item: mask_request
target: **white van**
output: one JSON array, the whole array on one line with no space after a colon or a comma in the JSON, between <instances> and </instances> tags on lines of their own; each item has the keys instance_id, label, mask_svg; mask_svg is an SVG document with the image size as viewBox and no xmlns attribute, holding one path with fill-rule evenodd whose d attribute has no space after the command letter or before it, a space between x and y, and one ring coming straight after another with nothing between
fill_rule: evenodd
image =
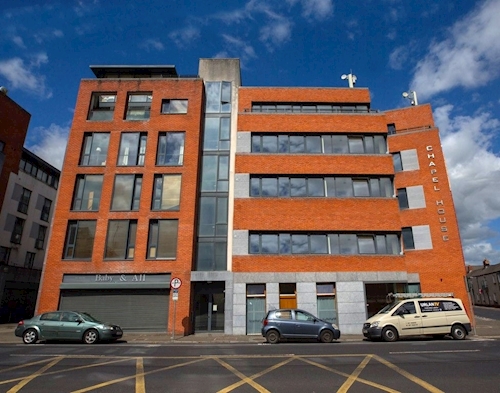
<instances>
[{"instance_id":1,"label":"white van","mask_svg":"<svg viewBox=\"0 0 500 393\"><path fill-rule=\"evenodd\" d=\"M471 330L471 323L461 300L456 298L439 297L429 298L421 297L410 299L401 299L389 304L365 322L362 331L364 336L370 339L382 339L389 342L396 341L400 337L420 335L430 335L437 338L449 335L458 340L464 339Z\"/></svg>"}]
</instances>

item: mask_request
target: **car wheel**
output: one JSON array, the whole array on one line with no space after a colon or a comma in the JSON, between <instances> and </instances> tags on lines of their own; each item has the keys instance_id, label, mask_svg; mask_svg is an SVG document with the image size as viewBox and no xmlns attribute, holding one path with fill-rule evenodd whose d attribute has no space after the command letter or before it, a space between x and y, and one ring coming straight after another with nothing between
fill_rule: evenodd
<instances>
[{"instance_id":1,"label":"car wheel","mask_svg":"<svg viewBox=\"0 0 500 393\"><path fill-rule=\"evenodd\" d=\"M97 331L93 329L89 329L84 333L83 340L86 344L93 344L97 342L98 340L98 333Z\"/></svg>"},{"instance_id":2,"label":"car wheel","mask_svg":"<svg viewBox=\"0 0 500 393\"><path fill-rule=\"evenodd\" d=\"M331 343L333 340L333 334L331 331L327 330L323 330L320 334L320 336L319 338L322 343Z\"/></svg>"},{"instance_id":3,"label":"car wheel","mask_svg":"<svg viewBox=\"0 0 500 393\"><path fill-rule=\"evenodd\" d=\"M462 325L458 325L458 324L452 326L451 333L452 337L457 340L464 340L467 335L467 333L465 329Z\"/></svg>"},{"instance_id":4,"label":"car wheel","mask_svg":"<svg viewBox=\"0 0 500 393\"><path fill-rule=\"evenodd\" d=\"M28 329L23 333L23 342L26 344L35 344L38 339L38 335L35 329L30 329L32 328Z\"/></svg>"},{"instance_id":5,"label":"car wheel","mask_svg":"<svg viewBox=\"0 0 500 393\"><path fill-rule=\"evenodd\" d=\"M266 338L267 342L271 344L275 344L279 342L280 338L279 332L275 330L271 330L266 333Z\"/></svg>"},{"instance_id":6,"label":"car wheel","mask_svg":"<svg viewBox=\"0 0 500 393\"><path fill-rule=\"evenodd\" d=\"M382 337L384 341L389 342L393 342L398 340L398 334L395 328L389 326L389 327L384 328L382 332Z\"/></svg>"}]
</instances>

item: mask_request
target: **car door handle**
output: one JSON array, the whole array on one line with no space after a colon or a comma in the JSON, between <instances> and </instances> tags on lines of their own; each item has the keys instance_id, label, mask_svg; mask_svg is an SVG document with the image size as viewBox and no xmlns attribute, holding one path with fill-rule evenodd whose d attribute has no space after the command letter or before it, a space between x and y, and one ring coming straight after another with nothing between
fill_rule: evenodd
<instances>
[{"instance_id":1,"label":"car door handle","mask_svg":"<svg viewBox=\"0 0 500 393\"><path fill-rule=\"evenodd\" d=\"M427 316L427 315L423 315L422 318L428 317Z\"/></svg>"}]
</instances>

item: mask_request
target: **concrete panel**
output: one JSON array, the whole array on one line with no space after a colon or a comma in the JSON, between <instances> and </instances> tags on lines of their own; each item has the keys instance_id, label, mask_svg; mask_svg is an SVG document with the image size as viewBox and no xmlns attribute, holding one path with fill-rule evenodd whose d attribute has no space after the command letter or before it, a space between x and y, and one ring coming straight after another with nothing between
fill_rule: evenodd
<instances>
[{"instance_id":1,"label":"concrete panel","mask_svg":"<svg viewBox=\"0 0 500 393\"><path fill-rule=\"evenodd\" d=\"M239 59L235 58L207 58L205 59L200 59L199 64L199 69L198 73L200 77L204 79L204 81L233 81L236 86L241 86L241 76Z\"/></svg>"},{"instance_id":2,"label":"concrete panel","mask_svg":"<svg viewBox=\"0 0 500 393\"><path fill-rule=\"evenodd\" d=\"M233 255L249 255L248 252L248 246L249 232L246 230L233 230L233 247L232 251Z\"/></svg>"},{"instance_id":3,"label":"concrete panel","mask_svg":"<svg viewBox=\"0 0 500 393\"><path fill-rule=\"evenodd\" d=\"M251 132L238 132L237 135L237 148L236 152L239 153L250 153L251 151Z\"/></svg>"},{"instance_id":4,"label":"concrete panel","mask_svg":"<svg viewBox=\"0 0 500 393\"><path fill-rule=\"evenodd\" d=\"M407 171L418 170L420 169L418 159L417 150L415 149L411 149L409 150L405 150L400 152L403 166L403 171Z\"/></svg>"},{"instance_id":5,"label":"concrete panel","mask_svg":"<svg viewBox=\"0 0 500 393\"><path fill-rule=\"evenodd\" d=\"M315 272L312 272L308 273L297 273L296 275L296 279L297 285L300 283L313 283L315 287L315 285L317 277L317 275Z\"/></svg>"},{"instance_id":6,"label":"concrete panel","mask_svg":"<svg viewBox=\"0 0 500 393\"><path fill-rule=\"evenodd\" d=\"M247 173L237 173L239 174L235 174L234 179L235 180L234 187L234 198L249 198L250 196L250 175Z\"/></svg>"},{"instance_id":7,"label":"concrete panel","mask_svg":"<svg viewBox=\"0 0 500 393\"><path fill-rule=\"evenodd\" d=\"M414 241L415 249L418 250L431 249L433 248L429 225L422 225L420 226L413 226L412 229Z\"/></svg>"},{"instance_id":8,"label":"concrete panel","mask_svg":"<svg viewBox=\"0 0 500 393\"><path fill-rule=\"evenodd\" d=\"M413 186L409 187L406 188L409 207L411 209L421 208L425 208L426 206L424 191L422 184L417 186Z\"/></svg>"},{"instance_id":9,"label":"concrete panel","mask_svg":"<svg viewBox=\"0 0 500 393\"><path fill-rule=\"evenodd\" d=\"M316 272L314 281L317 283L330 283L338 281L338 274L335 272Z\"/></svg>"}]
</instances>

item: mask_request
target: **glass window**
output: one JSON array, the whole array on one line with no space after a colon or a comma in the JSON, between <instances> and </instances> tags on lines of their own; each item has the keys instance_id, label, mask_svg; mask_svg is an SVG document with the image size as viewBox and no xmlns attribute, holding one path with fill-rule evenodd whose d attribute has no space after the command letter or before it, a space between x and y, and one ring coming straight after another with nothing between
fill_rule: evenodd
<instances>
[{"instance_id":1,"label":"glass window","mask_svg":"<svg viewBox=\"0 0 500 393\"><path fill-rule=\"evenodd\" d=\"M375 153L378 154L386 154L387 152L387 144L385 136L379 135L375 135L374 137Z\"/></svg>"},{"instance_id":2,"label":"glass window","mask_svg":"<svg viewBox=\"0 0 500 393\"><path fill-rule=\"evenodd\" d=\"M305 151L305 137L303 136L296 136L294 135L289 137L289 145L290 153L304 153Z\"/></svg>"},{"instance_id":3,"label":"glass window","mask_svg":"<svg viewBox=\"0 0 500 393\"><path fill-rule=\"evenodd\" d=\"M265 295L266 284L247 284L247 295Z\"/></svg>"},{"instance_id":4,"label":"glass window","mask_svg":"<svg viewBox=\"0 0 500 393\"><path fill-rule=\"evenodd\" d=\"M229 150L230 146L230 117L209 117L205 119L205 125L203 143L203 149L206 151L224 151ZM262 151L264 152L264 146Z\"/></svg>"},{"instance_id":5,"label":"glass window","mask_svg":"<svg viewBox=\"0 0 500 393\"><path fill-rule=\"evenodd\" d=\"M155 175L154 181L154 185L152 207L153 210L179 210L180 203L181 181L181 175L172 175Z\"/></svg>"},{"instance_id":6,"label":"glass window","mask_svg":"<svg viewBox=\"0 0 500 393\"><path fill-rule=\"evenodd\" d=\"M201 271L223 271L227 269L227 241L219 241L215 243L205 243L201 242L198 244L197 257L197 261L196 270Z\"/></svg>"},{"instance_id":7,"label":"glass window","mask_svg":"<svg viewBox=\"0 0 500 393\"><path fill-rule=\"evenodd\" d=\"M376 253L374 237L373 236L363 235L358 235L357 237L358 241L359 253L362 254L374 254Z\"/></svg>"},{"instance_id":8,"label":"glass window","mask_svg":"<svg viewBox=\"0 0 500 393\"><path fill-rule=\"evenodd\" d=\"M7 265L9 264L9 260L11 249L12 248L1 246L0 247L0 262L2 262Z\"/></svg>"},{"instance_id":9,"label":"glass window","mask_svg":"<svg viewBox=\"0 0 500 393\"><path fill-rule=\"evenodd\" d=\"M22 213L27 214L31 195L31 191L23 187L22 192L18 203L18 207L17 211Z\"/></svg>"},{"instance_id":10,"label":"glass window","mask_svg":"<svg viewBox=\"0 0 500 393\"><path fill-rule=\"evenodd\" d=\"M80 165L85 166L105 166L107 157L109 141L109 133L86 133L84 137L83 149L81 154Z\"/></svg>"},{"instance_id":11,"label":"glass window","mask_svg":"<svg viewBox=\"0 0 500 393\"><path fill-rule=\"evenodd\" d=\"M364 139L365 149L365 153L368 154L373 154L375 153L374 140L373 136L365 136Z\"/></svg>"},{"instance_id":12,"label":"glass window","mask_svg":"<svg viewBox=\"0 0 500 393\"><path fill-rule=\"evenodd\" d=\"M52 202L50 199L44 198L44 202L41 212L40 220L48 222L49 221L51 206Z\"/></svg>"},{"instance_id":13,"label":"glass window","mask_svg":"<svg viewBox=\"0 0 500 393\"><path fill-rule=\"evenodd\" d=\"M393 197L394 193L394 190L391 178L380 178L380 188L381 196L384 197Z\"/></svg>"},{"instance_id":14,"label":"glass window","mask_svg":"<svg viewBox=\"0 0 500 393\"><path fill-rule=\"evenodd\" d=\"M46 235L47 231L47 227L40 225L38 225L38 230L37 237L35 241L35 248L38 249L43 249L44 247L44 242Z\"/></svg>"},{"instance_id":15,"label":"glass window","mask_svg":"<svg viewBox=\"0 0 500 393\"><path fill-rule=\"evenodd\" d=\"M96 222L95 220L82 220L78 221L69 221L66 235L65 248L64 250L63 259L90 259L92 255L94 240L95 236Z\"/></svg>"},{"instance_id":16,"label":"glass window","mask_svg":"<svg viewBox=\"0 0 500 393\"><path fill-rule=\"evenodd\" d=\"M152 93L131 93L128 95L128 99L125 117L125 120L148 120L150 117L150 113L152 98Z\"/></svg>"},{"instance_id":17,"label":"glass window","mask_svg":"<svg viewBox=\"0 0 500 393\"><path fill-rule=\"evenodd\" d=\"M309 247L308 236L305 234L292 234L291 238L292 244L292 254L308 254L309 252Z\"/></svg>"},{"instance_id":18,"label":"glass window","mask_svg":"<svg viewBox=\"0 0 500 393\"><path fill-rule=\"evenodd\" d=\"M364 149L363 138L361 137L350 137L348 138L349 152L352 154L362 154L364 153Z\"/></svg>"},{"instance_id":19,"label":"glass window","mask_svg":"<svg viewBox=\"0 0 500 393\"><path fill-rule=\"evenodd\" d=\"M347 177L337 177L336 179L335 177L335 182L336 196L339 197L351 197L353 196L353 192L352 179Z\"/></svg>"},{"instance_id":20,"label":"glass window","mask_svg":"<svg viewBox=\"0 0 500 393\"><path fill-rule=\"evenodd\" d=\"M283 234L279 234L279 253L282 254L290 254L291 252L291 235L286 233L281 233Z\"/></svg>"},{"instance_id":21,"label":"glass window","mask_svg":"<svg viewBox=\"0 0 500 393\"><path fill-rule=\"evenodd\" d=\"M178 233L178 220L151 220L149 228L148 249L147 259L175 259L176 257Z\"/></svg>"},{"instance_id":22,"label":"glass window","mask_svg":"<svg viewBox=\"0 0 500 393\"><path fill-rule=\"evenodd\" d=\"M72 210L97 211L99 208L103 179L103 175L77 175L74 198L73 199Z\"/></svg>"},{"instance_id":23,"label":"glass window","mask_svg":"<svg viewBox=\"0 0 500 393\"><path fill-rule=\"evenodd\" d=\"M278 254L278 235L272 234L263 234L261 237L261 253L264 254Z\"/></svg>"},{"instance_id":24,"label":"glass window","mask_svg":"<svg viewBox=\"0 0 500 393\"><path fill-rule=\"evenodd\" d=\"M278 144L277 146L278 141L278 137L275 135L265 135L263 136L262 137L262 152L270 153L274 153L278 151Z\"/></svg>"},{"instance_id":25,"label":"glass window","mask_svg":"<svg viewBox=\"0 0 500 393\"><path fill-rule=\"evenodd\" d=\"M352 234L340 234L339 236L340 254L346 254L350 255L354 254L358 254L358 248L357 239L356 235Z\"/></svg>"},{"instance_id":26,"label":"glass window","mask_svg":"<svg viewBox=\"0 0 500 393\"><path fill-rule=\"evenodd\" d=\"M409 204L408 199L407 192L406 188L402 188L397 190L397 196L399 204L400 209L407 209L409 208Z\"/></svg>"},{"instance_id":27,"label":"glass window","mask_svg":"<svg viewBox=\"0 0 500 393\"><path fill-rule=\"evenodd\" d=\"M90 107L88 116L88 120L99 121L109 121L113 120L113 116L115 108L116 100L116 93L93 93L92 95Z\"/></svg>"},{"instance_id":28,"label":"glass window","mask_svg":"<svg viewBox=\"0 0 500 393\"><path fill-rule=\"evenodd\" d=\"M288 135L278 135L278 152L281 153L288 153L290 148L289 147L289 139Z\"/></svg>"},{"instance_id":29,"label":"glass window","mask_svg":"<svg viewBox=\"0 0 500 393\"><path fill-rule=\"evenodd\" d=\"M229 175L229 155L204 155L202 162L202 191L205 192L217 191L226 192L228 191L229 181L228 179Z\"/></svg>"},{"instance_id":30,"label":"glass window","mask_svg":"<svg viewBox=\"0 0 500 393\"><path fill-rule=\"evenodd\" d=\"M402 161L400 153L393 153L393 159L394 169L396 172L403 171L403 168Z\"/></svg>"},{"instance_id":31,"label":"glass window","mask_svg":"<svg viewBox=\"0 0 500 393\"><path fill-rule=\"evenodd\" d=\"M387 235L386 236L387 244L388 254L399 255L401 252L401 244L398 235L394 234L389 234Z\"/></svg>"},{"instance_id":32,"label":"glass window","mask_svg":"<svg viewBox=\"0 0 500 393\"><path fill-rule=\"evenodd\" d=\"M291 192L290 179L287 177L279 177L278 180L278 185L279 189L278 196L283 197L289 197Z\"/></svg>"},{"instance_id":33,"label":"glass window","mask_svg":"<svg viewBox=\"0 0 500 393\"><path fill-rule=\"evenodd\" d=\"M390 123L392 124L387 124L387 127L388 135L392 135L396 133L396 127L394 123Z\"/></svg>"},{"instance_id":34,"label":"glass window","mask_svg":"<svg viewBox=\"0 0 500 393\"><path fill-rule=\"evenodd\" d=\"M27 268L31 269L33 267L35 259L36 254L32 252L26 252L24 267Z\"/></svg>"},{"instance_id":35,"label":"glass window","mask_svg":"<svg viewBox=\"0 0 500 393\"><path fill-rule=\"evenodd\" d=\"M227 226L228 222L227 209L228 197L202 196L200 200L199 225L198 234L201 237L227 236Z\"/></svg>"},{"instance_id":36,"label":"glass window","mask_svg":"<svg viewBox=\"0 0 500 393\"><path fill-rule=\"evenodd\" d=\"M135 175L131 174L129 175L116 175L115 178L111 208L112 211L122 211L139 210L140 197L142 186L142 175Z\"/></svg>"},{"instance_id":37,"label":"glass window","mask_svg":"<svg viewBox=\"0 0 500 393\"><path fill-rule=\"evenodd\" d=\"M265 197L268 196L277 196L278 194L278 179L276 178L264 178L262 179L261 180L261 185L262 189L261 196Z\"/></svg>"},{"instance_id":38,"label":"glass window","mask_svg":"<svg viewBox=\"0 0 500 393\"><path fill-rule=\"evenodd\" d=\"M249 253L252 254L260 254L260 235L256 234L250 234L249 241Z\"/></svg>"},{"instance_id":39,"label":"glass window","mask_svg":"<svg viewBox=\"0 0 500 393\"><path fill-rule=\"evenodd\" d=\"M108 229L106 241L105 259L134 259L136 238L137 222L136 220L110 220L108 224Z\"/></svg>"},{"instance_id":40,"label":"glass window","mask_svg":"<svg viewBox=\"0 0 500 393\"><path fill-rule=\"evenodd\" d=\"M252 143L251 151L257 153L262 152L261 143L261 138L263 138L259 135L252 135L251 139Z\"/></svg>"},{"instance_id":41,"label":"glass window","mask_svg":"<svg viewBox=\"0 0 500 393\"><path fill-rule=\"evenodd\" d=\"M206 113L229 113L231 110L231 82L205 82L206 104Z\"/></svg>"},{"instance_id":42,"label":"glass window","mask_svg":"<svg viewBox=\"0 0 500 393\"><path fill-rule=\"evenodd\" d=\"M309 153L322 153L322 147L321 136L306 136L306 152Z\"/></svg>"},{"instance_id":43,"label":"glass window","mask_svg":"<svg viewBox=\"0 0 500 393\"><path fill-rule=\"evenodd\" d=\"M310 235L310 244L311 254L328 254L327 237L326 235Z\"/></svg>"},{"instance_id":44,"label":"glass window","mask_svg":"<svg viewBox=\"0 0 500 393\"><path fill-rule=\"evenodd\" d=\"M120 148L117 165L122 166L131 166L144 165L144 162L146 149L147 133L122 133L121 136Z\"/></svg>"},{"instance_id":45,"label":"glass window","mask_svg":"<svg viewBox=\"0 0 500 393\"><path fill-rule=\"evenodd\" d=\"M293 197L303 197L307 196L307 192L306 179L304 178L290 178L290 195Z\"/></svg>"},{"instance_id":46,"label":"glass window","mask_svg":"<svg viewBox=\"0 0 500 393\"><path fill-rule=\"evenodd\" d=\"M21 244L21 242L25 221L23 218L16 217L15 220L13 231L12 230L10 242L16 244Z\"/></svg>"},{"instance_id":47,"label":"glass window","mask_svg":"<svg viewBox=\"0 0 500 393\"><path fill-rule=\"evenodd\" d=\"M370 195L369 183L368 179L353 179L352 183L354 192L354 196L359 197L369 197Z\"/></svg>"},{"instance_id":48,"label":"glass window","mask_svg":"<svg viewBox=\"0 0 500 393\"><path fill-rule=\"evenodd\" d=\"M307 181L307 192L308 196L313 197L323 197L325 196L324 187L324 179L322 178L308 178Z\"/></svg>"},{"instance_id":49,"label":"glass window","mask_svg":"<svg viewBox=\"0 0 500 393\"><path fill-rule=\"evenodd\" d=\"M162 102L162 112L160 113L167 114L185 114L187 113L188 105L188 100L186 99L163 99Z\"/></svg>"},{"instance_id":50,"label":"glass window","mask_svg":"<svg viewBox=\"0 0 500 393\"><path fill-rule=\"evenodd\" d=\"M175 166L179 166L183 165L184 146L185 134L184 132L163 132L165 133L160 133L159 138L157 158L156 165Z\"/></svg>"},{"instance_id":51,"label":"glass window","mask_svg":"<svg viewBox=\"0 0 500 393\"><path fill-rule=\"evenodd\" d=\"M329 234L328 237L330 250L330 254L335 255L336 255L340 254L340 250L339 235L337 234Z\"/></svg>"},{"instance_id":52,"label":"glass window","mask_svg":"<svg viewBox=\"0 0 500 393\"><path fill-rule=\"evenodd\" d=\"M415 249L413 234L412 229L411 227L405 227L407 228L402 228L402 232L403 242L404 248L409 250L414 249Z\"/></svg>"},{"instance_id":53,"label":"glass window","mask_svg":"<svg viewBox=\"0 0 500 393\"><path fill-rule=\"evenodd\" d=\"M332 135L332 152L335 154L348 154L349 152L348 139L346 135Z\"/></svg>"},{"instance_id":54,"label":"glass window","mask_svg":"<svg viewBox=\"0 0 500 393\"><path fill-rule=\"evenodd\" d=\"M380 185L379 180L381 179L371 179L369 180L370 188L370 195L373 197L380 197L381 195Z\"/></svg>"}]
</instances>

